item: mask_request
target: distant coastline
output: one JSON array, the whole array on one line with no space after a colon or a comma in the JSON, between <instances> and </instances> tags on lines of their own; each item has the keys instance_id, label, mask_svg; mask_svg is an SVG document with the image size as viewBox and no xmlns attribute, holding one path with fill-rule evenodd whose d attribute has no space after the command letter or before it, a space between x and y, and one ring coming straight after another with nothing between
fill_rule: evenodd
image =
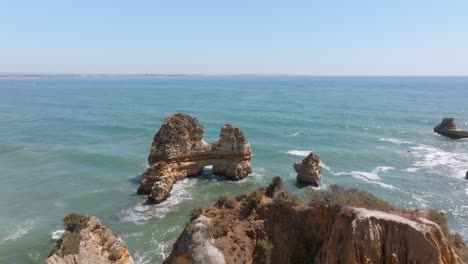
<instances>
[{"instance_id":1,"label":"distant coastline","mask_svg":"<svg viewBox=\"0 0 468 264\"><path fill-rule=\"evenodd\" d=\"M88 77L180 77L197 76L193 74L32 74L0 74L0 78L51 78L62 77L67 78L71 77L75 78Z\"/></svg>"}]
</instances>

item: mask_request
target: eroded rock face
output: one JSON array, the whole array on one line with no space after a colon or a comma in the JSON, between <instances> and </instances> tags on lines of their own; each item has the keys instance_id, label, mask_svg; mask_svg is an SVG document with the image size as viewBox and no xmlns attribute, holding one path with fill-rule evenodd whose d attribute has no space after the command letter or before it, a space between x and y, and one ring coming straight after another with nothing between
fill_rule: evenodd
<instances>
[{"instance_id":1,"label":"eroded rock face","mask_svg":"<svg viewBox=\"0 0 468 264\"><path fill-rule=\"evenodd\" d=\"M148 160L150 165L143 173L137 193L149 195L149 199L154 202L159 203L167 199L174 183L185 178L199 175L203 168L209 165L213 165L213 173L224 176L227 180L239 180L245 178L251 171L251 165L250 160L253 155L250 145L243 132L238 127L230 125L224 125L220 133L220 139L216 142L209 144L203 139L203 126L199 124L197 119L186 114L178 113L165 119L161 127L154 138Z\"/></svg>"},{"instance_id":2,"label":"eroded rock face","mask_svg":"<svg viewBox=\"0 0 468 264\"><path fill-rule=\"evenodd\" d=\"M223 254L223 260L227 263L270 263L274 264L291 263L342 263L346 264L365 263L398 263L459 264L464 263L456 254L440 227L435 223L420 217L405 217L403 213L375 211L362 208L342 207L339 211L335 208L307 206L297 202L282 187L281 181L275 178L274 184L246 196L239 196L235 199L219 199L210 207L203 210L200 216L190 223L176 242L170 255L165 263L190 263L199 255L205 255L214 248ZM195 242L196 252L187 244L198 240L198 232L203 232L204 243L209 240L210 250L198 246L200 242ZM201 219L210 226L199 229L193 228L200 224ZM248 208L254 207L249 216L243 213ZM187 260L185 262L174 260Z\"/></svg>"},{"instance_id":3,"label":"eroded rock face","mask_svg":"<svg viewBox=\"0 0 468 264\"><path fill-rule=\"evenodd\" d=\"M214 245L214 241L210 236L210 232L213 227L210 218L201 215L190 223L184 230L181 236L179 237L178 242L174 247L172 253L167 260L164 261L165 264L181 264L185 263L190 264L225 264L224 254Z\"/></svg>"},{"instance_id":4,"label":"eroded rock face","mask_svg":"<svg viewBox=\"0 0 468 264\"><path fill-rule=\"evenodd\" d=\"M126 245L121 238L116 235L106 226L99 221L96 217L76 214L71 214L64 218L66 229L62 237L57 243L56 249L53 250L45 262L47 264L89 264L93 263L114 264L133 264L134 262Z\"/></svg>"},{"instance_id":5,"label":"eroded rock face","mask_svg":"<svg viewBox=\"0 0 468 264\"><path fill-rule=\"evenodd\" d=\"M297 182L303 183L310 184L314 186L319 186L321 179L321 171L320 160L317 154L312 152L300 162L294 164L294 168L297 174Z\"/></svg>"},{"instance_id":6,"label":"eroded rock face","mask_svg":"<svg viewBox=\"0 0 468 264\"><path fill-rule=\"evenodd\" d=\"M468 131L465 131L457 127L455 123L454 118L443 118L442 122L435 127L434 128L434 132L435 132L439 134L453 139L468 138Z\"/></svg>"}]
</instances>

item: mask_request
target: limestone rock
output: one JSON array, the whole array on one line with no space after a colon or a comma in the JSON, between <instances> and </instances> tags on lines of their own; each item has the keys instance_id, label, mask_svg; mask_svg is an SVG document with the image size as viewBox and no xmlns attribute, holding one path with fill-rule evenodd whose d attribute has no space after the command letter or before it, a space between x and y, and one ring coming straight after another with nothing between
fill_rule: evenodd
<instances>
[{"instance_id":1,"label":"limestone rock","mask_svg":"<svg viewBox=\"0 0 468 264\"><path fill-rule=\"evenodd\" d=\"M167 259L162 263L169 264L181 264L185 263L189 264L226 264L223 253L214 245L214 241L210 236L210 231L213 227L210 218L201 215L187 226L178 240L178 243L174 245L173 251Z\"/></svg>"},{"instance_id":2,"label":"limestone rock","mask_svg":"<svg viewBox=\"0 0 468 264\"><path fill-rule=\"evenodd\" d=\"M439 134L453 139L468 138L468 131L463 130L457 127L454 121L454 118L443 118L442 122L435 127L434 128L434 132L435 132Z\"/></svg>"},{"instance_id":3,"label":"limestone rock","mask_svg":"<svg viewBox=\"0 0 468 264\"><path fill-rule=\"evenodd\" d=\"M199 175L205 166L209 165L213 166L213 173L224 176L228 180L239 180L245 178L251 171L251 165L250 160L253 155L250 145L244 134L239 127L231 125L224 125L220 133L220 139L216 142L209 144L203 139L203 126L199 124L197 119L186 114L179 113L166 118L154 138L148 160L150 165L143 173L137 193L140 194L149 195L149 199L155 203L159 203L167 199L174 183L187 177L191 177Z\"/></svg>"},{"instance_id":4,"label":"limestone rock","mask_svg":"<svg viewBox=\"0 0 468 264\"><path fill-rule=\"evenodd\" d=\"M112 264L133 264L134 262L130 254L126 245L122 239L116 235L106 226L99 221L96 217L76 214L71 214L64 218L66 229L62 237L57 243L56 247L45 261L46 264L91 264L95 263Z\"/></svg>"},{"instance_id":5,"label":"limestone rock","mask_svg":"<svg viewBox=\"0 0 468 264\"><path fill-rule=\"evenodd\" d=\"M319 186L321 179L321 171L320 160L317 154L312 152L300 162L294 164L294 168L297 174L297 178L298 182L310 184L314 186Z\"/></svg>"},{"instance_id":6,"label":"limestone rock","mask_svg":"<svg viewBox=\"0 0 468 264\"><path fill-rule=\"evenodd\" d=\"M337 209L336 207L304 205L296 201L283 189L281 180L275 177L273 183L265 188L261 188L249 195L237 196L235 202L228 207L222 205L218 199L211 207L203 209L198 217L188 225L175 243L172 252L164 263L169 264L182 263L270 263L274 264L291 263L315 263L319 264L336 263L352 264L359 263L400 263L463 264L439 225L424 218L391 211L386 212L345 206ZM243 212L245 208L255 207L247 217ZM219 257L210 262L205 256Z\"/></svg>"}]
</instances>

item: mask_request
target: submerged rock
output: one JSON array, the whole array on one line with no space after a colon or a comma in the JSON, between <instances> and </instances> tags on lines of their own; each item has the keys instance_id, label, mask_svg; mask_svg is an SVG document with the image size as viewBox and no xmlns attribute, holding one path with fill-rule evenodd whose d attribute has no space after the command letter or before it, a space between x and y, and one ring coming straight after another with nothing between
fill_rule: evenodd
<instances>
[{"instance_id":1,"label":"submerged rock","mask_svg":"<svg viewBox=\"0 0 468 264\"><path fill-rule=\"evenodd\" d=\"M300 162L294 164L294 168L297 174L297 182L303 183L310 184L314 186L319 186L321 179L321 171L320 160L317 154L312 152Z\"/></svg>"},{"instance_id":2,"label":"submerged rock","mask_svg":"<svg viewBox=\"0 0 468 264\"><path fill-rule=\"evenodd\" d=\"M97 217L77 214L70 214L64 218L66 229L62 236L58 241L56 247L49 255L45 262L47 264L90 264L94 263L113 264L133 264L134 262L124 241L116 235L106 226L99 221Z\"/></svg>"},{"instance_id":3,"label":"submerged rock","mask_svg":"<svg viewBox=\"0 0 468 264\"><path fill-rule=\"evenodd\" d=\"M281 180L275 178L274 183L267 187L258 190L248 195L238 196L234 199L220 198L210 207L192 214L192 219L174 245L171 253L164 263L168 264L185 263L312 263L322 264L329 263L435 263L458 264L463 262L457 255L440 226L424 218L399 211L383 211L340 205L336 203L317 205L304 205L282 188ZM379 203L379 199L367 193L368 201ZM330 192L325 201L330 202L336 194ZM349 194L363 194L356 191L350 191ZM346 202L337 198L337 202Z\"/></svg>"},{"instance_id":4,"label":"submerged rock","mask_svg":"<svg viewBox=\"0 0 468 264\"><path fill-rule=\"evenodd\" d=\"M203 139L203 126L199 124L197 119L186 114L179 113L166 118L154 138L148 160L149 166L143 173L137 193L142 194L149 195L149 199L154 202L159 203L167 199L174 183L185 178L199 175L204 167L209 165L213 166L213 173L224 176L227 180L239 180L245 178L251 171L251 165L250 160L253 155L250 145L244 134L239 127L231 125L224 125L220 133L220 139L216 142L209 144Z\"/></svg>"},{"instance_id":5,"label":"submerged rock","mask_svg":"<svg viewBox=\"0 0 468 264\"><path fill-rule=\"evenodd\" d=\"M435 127L434 128L434 132L435 132L443 136L445 136L454 139L468 138L468 131L463 130L457 127L454 121L454 118L443 118L442 122Z\"/></svg>"}]
</instances>

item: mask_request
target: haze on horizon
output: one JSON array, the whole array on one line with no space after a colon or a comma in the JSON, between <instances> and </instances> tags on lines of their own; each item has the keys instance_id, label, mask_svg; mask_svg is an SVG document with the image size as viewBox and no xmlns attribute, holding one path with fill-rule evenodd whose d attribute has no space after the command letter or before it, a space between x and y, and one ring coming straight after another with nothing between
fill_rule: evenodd
<instances>
[{"instance_id":1,"label":"haze on horizon","mask_svg":"<svg viewBox=\"0 0 468 264\"><path fill-rule=\"evenodd\" d=\"M97 74L286 74L309 75L468 75L468 1L343 1L137 1L0 1L0 30L2 37L0 44L0 73Z\"/></svg>"}]
</instances>

